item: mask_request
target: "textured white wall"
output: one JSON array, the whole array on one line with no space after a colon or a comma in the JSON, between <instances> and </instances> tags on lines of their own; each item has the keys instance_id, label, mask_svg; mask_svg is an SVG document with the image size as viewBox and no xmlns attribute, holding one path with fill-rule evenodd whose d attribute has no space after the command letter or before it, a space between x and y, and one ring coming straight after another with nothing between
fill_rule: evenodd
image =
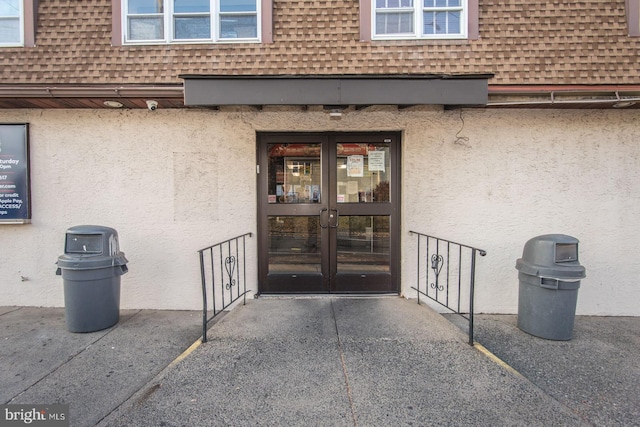
<instances>
[{"instance_id":1,"label":"textured white wall","mask_svg":"<svg viewBox=\"0 0 640 427\"><path fill-rule=\"evenodd\" d=\"M4 251L0 271L3 305L63 306L62 279L54 275L55 262L64 249L64 234L67 227L83 224L94 224L110 226L118 229L121 249L129 259L129 273L122 277L121 308L196 309L201 306L201 297L197 249L255 229L255 151L253 130L241 122L223 119L205 113L182 110L178 111L28 111L0 114L1 122L30 122L33 221L30 225L0 226L0 241ZM20 281L20 275L28 277L27 281Z\"/></svg>"},{"instance_id":2,"label":"textured white wall","mask_svg":"<svg viewBox=\"0 0 640 427\"><path fill-rule=\"evenodd\" d=\"M540 234L559 233L575 236L580 240L580 260L587 270L587 278L582 281L578 296L577 314L639 315L640 292L636 279L640 273L637 244L640 239L640 189L637 184L640 177L639 113L635 111L599 111L467 110L462 113L464 128L458 111L446 112L438 117L438 121L410 127L405 134L404 181L404 227L414 229L486 249L489 255L478 259L477 310L483 312L513 312L517 310L518 284L515 260L521 256L524 242ZM420 197L412 197L411 189L420 189ZM413 266L407 265L404 272L411 276Z\"/></svg>"},{"instance_id":3,"label":"textured white wall","mask_svg":"<svg viewBox=\"0 0 640 427\"><path fill-rule=\"evenodd\" d=\"M63 306L62 279L54 275L56 258L62 253L64 231L72 225L95 224L111 226L119 230L121 246L130 262L130 272L122 278L122 308L198 309L201 303L197 249L239 234L256 231L255 131L345 131L398 130L403 132L402 208L403 294L412 298L415 273L414 242L408 230L425 232L485 249L489 255L478 260L477 312L516 312L518 280L515 262L528 238L547 233L563 233L579 237L581 262L588 270L578 296L578 314L640 315L640 292L636 283L640 270L636 247L640 237L638 215L640 208L640 159L638 111L466 110L462 112L427 107L398 111L393 108L380 107L346 112L340 121L330 120L322 109L268 108L263 111L125 111L17 110L0 112L0 123L30 122L33 224L0 226L0 283L1 305ZM249 240L249 257L256 257L256 238ZM247 271L251 282L255 282L255 265Z\"/></svg>"}]
</instances>

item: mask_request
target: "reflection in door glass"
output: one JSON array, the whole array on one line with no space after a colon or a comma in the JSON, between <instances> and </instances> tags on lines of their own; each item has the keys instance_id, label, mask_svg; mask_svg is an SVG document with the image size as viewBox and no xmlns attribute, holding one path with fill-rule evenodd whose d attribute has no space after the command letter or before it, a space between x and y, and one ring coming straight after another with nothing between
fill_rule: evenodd
<instances>
[{"instance_id":1,"label":"reflection in door glass","mask_svg":"<svg viewBox=\"0 0 640 427\"><path fill-rule=\"evenodd\" d=\"M321 273L321 259L320 224L318 216L269 216L268 221L268 240L269 252L268 273L286 273L290 274L303 273Z\"/></svg>"},{"instance_id":2,"label":"reflection in door glass","mask_svg":"<svg viewBox=\"0 0 640 427\"><path fill-rule=\"evenodd\" d=\"M295 144L280 143L276 144L268 144L268 203L319 203L321 196L321 181L320 144Z\"/></svg>"},{"instance_id":3,"label":"reflection in door glass","mask_svg":"<svg viewBox=\"0 0 640 427\"><path fill-rule=\"evenodd\" d=\"M389 190L391 173L390 160L390 143L342 143L337 145L337 203L373 203L390 202Z\"/></svg>"},{"instance_id":4,"label":"reflection in door glass","mask_svg":"<svg viewBox=\"0 0 640 427\"><path fill-rule=\"evenodd\" d=\"M390 272L390 229L389 216L340 216L337 231L337 254L338 264L337 269L338 273L371 273Z\"/></svg>"}]
</instances>

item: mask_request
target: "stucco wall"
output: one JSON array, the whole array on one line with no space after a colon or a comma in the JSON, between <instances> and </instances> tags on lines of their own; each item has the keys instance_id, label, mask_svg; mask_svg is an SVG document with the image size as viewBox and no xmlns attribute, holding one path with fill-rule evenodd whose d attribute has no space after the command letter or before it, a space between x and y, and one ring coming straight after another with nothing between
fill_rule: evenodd
<instances>
[{"instance_id":1,"label":"stucco wall","mask_svg":"<svg viewBox=\"0 0 640 427\"><path fill-rule=\"evenodd\" d=\"M121 247L129 260L129 273L122 278L121 308L199 309L201 302L197 249L239 234L256 231L255 131L343 131L398 130L403 132L402 208L403 294L410 298L415 274L414 245L409 229L424 232L486 249L489 255L478 260L476 311L515 313L518 283L515 264L527 239L545 233L563 233L579 237L581 262L588 269L578 297L578 314L640 315L640 292L635 280L640 274L636 247L639 240L640 178L639 114L635 111L471 110L445 111L438 108L395 109L381 107L345 112L341 121L331 120L322 109L268 108L262 111L113 111L29 110L0 112L0 123L30 122L33 222L28 225L0 225L0 289L2 305L63 306L62 279L54 275L56 258L62 253L64 231L72 225L95 224L111 226L119 230ZM255 289L256 267L249 265L250 286ZM256 257L256 238L249 240L249 257Z\"/></svg>"}]
</instances>

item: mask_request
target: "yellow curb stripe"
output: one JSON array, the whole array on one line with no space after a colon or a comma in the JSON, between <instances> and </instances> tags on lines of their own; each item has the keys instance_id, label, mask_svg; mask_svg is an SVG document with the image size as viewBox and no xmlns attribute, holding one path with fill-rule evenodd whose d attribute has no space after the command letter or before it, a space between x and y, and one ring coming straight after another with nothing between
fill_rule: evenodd
<instances>
[{"instance_id":1,"label":"yellow curb stripe","mask_svg":"<svg viewBox=\"0 0 640 427\"><path fill-rule=\"evenodd\" d=\"M473 346L490 359L503 368L516 376L526 379L523 375L516 370L483 346L475 341Z\"/></svg>"},{"instance_id":2,"label":"yellow curb stripe","mask_svg":"<svg viewBox=\"0 0 640 427\"><path fill-rule=\"evenodd\" d=\"M194 350L198 348L202 343L201 339L199 339L195 342L180 355L170 363L167 367L173 366L181 361L191 354Z\"/></svg>"}]
</instances>

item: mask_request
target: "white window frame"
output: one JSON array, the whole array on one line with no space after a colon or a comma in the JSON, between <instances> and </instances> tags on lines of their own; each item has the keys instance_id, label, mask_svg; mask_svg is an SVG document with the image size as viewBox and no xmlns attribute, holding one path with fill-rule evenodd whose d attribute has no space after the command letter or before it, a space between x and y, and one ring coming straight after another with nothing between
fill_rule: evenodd
<instances>
[{"instance_id":1,"label":"white window frame","mask_svg":"<svg viewBox=\"0 0 640 427\"><path fill-rule=\"evenodd\" d=\"M0 42L0 47L24 47L24 24L25 20L24 13L24 4L23 0L18 0L18 16L14 15L0 15L0 20L12 20L19 19L19 24L18 28L19 34L18 33L19 39L17 42Z\"/></svg>"},{"instance_id":2,"label":"white window frame","mask_svg":"<svg viewBox=\"0 0 640 427\"><path fill-rule=\"evenodd\" d=\"M126 45L182 44L223 43L260 43L262 31L262 0L256 0L256 12L245 13L233 12L227 13L230 15L256 15L256 37L247 37L227 38L220 37L220 16L224 16L225 13L220 12L220 0L210 0L210 12L180 13L174 13L174 0L163 0L164 11L162 14L162 19L164 30L163 39L157 39L143 40L137 39L131 40L128 33L129 29L128 22L128 0L122 0L122 42ZM201 16L210 16L210 30L209 37L195 39L177 39L173 37L175 31L174 24L174 18L182 16L192 17ZM148 14L148 16L158 16L161 14ZM147 16L142 14L136 16Z\"/></svg>"},{"instance_id":3,"label":"white window frame","mask_svg":"<svg viewBox=\"0 0 640 427\"><path fill-rule=\"evenodd\" d=\"M401 12L411 10L413 14L413 32L390 34L376 34L376 19L377 15L376 0L371 0L371 36L372 40L400 40L423 39L449 40L464 39L468 39L468 29L469 9L468 0L461 0L461 5L458 7L423 7L424 0L413 0L413 8L390 8L380 9L388 13ZM432 12L445 12L460 11L460 33L450 34L423 34L424 22L424 12Z\"/></svg>"}]
</instances>

